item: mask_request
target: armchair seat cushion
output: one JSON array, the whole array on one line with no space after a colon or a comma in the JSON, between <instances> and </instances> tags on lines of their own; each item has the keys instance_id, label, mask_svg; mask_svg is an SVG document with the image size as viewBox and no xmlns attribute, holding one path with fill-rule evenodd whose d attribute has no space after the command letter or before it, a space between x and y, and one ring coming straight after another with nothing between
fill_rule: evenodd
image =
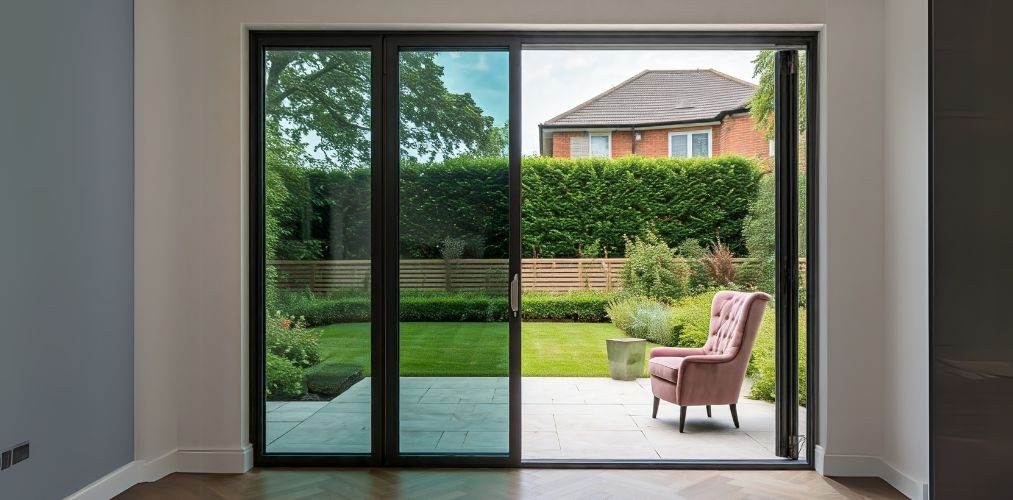
<instances>
[{"instance_id":1,"label":"armchair seat cushion","mask_svg":"<svg viewBox=\"0 0 1013 500\"><path fill-rule=\"evenodd\" d=\"M678 378L678 372L684 358L680 357L655 357L650 359L649 364L649 375L666 380L672 383L676 383Z\"/></svg>"}]
</instances>

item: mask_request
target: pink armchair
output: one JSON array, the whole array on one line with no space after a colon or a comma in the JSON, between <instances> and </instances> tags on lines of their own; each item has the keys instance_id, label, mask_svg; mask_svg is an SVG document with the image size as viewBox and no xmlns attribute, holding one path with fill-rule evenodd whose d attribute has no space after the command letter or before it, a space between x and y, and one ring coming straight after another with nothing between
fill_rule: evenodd
<instances>
[{"instance_id":1,"label":"pink armchair","mask_svg":"<svg viewBox=\"0 0 1013 500\"><path fill-rule=\"evenodd\" d=\"M705 405L708 417L711 417L711 405L729 404L735 428L739 427L736 406L749 359L766 306L771 297L764 293L721 291L715 295L712 302L709 334L706 344L700 348L681 348L661 347L650 350L649 370L653 397L652 418L656 418L661 399L680 406L680 432L684 432L687 407Z\"/></svg>"}]
</instances>

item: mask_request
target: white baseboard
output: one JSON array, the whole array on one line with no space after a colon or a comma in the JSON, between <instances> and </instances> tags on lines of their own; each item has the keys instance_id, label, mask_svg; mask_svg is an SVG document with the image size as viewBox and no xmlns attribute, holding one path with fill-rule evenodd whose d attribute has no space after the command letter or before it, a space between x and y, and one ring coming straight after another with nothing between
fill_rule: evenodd
<instances>
[{"instance_id":1,"label":"white baseboard","mask_svg":"<svg viewBox=\"0 0 1013 500\"><path fill-rule=\"evenodd\" d=\"M175 472L228 473L243 473L252 468L253 455L251 444L239 450L172 450L153 460L135 460L115 470L67 497L66 500L107 500L121 493L136 484L155 481Z\"/></svg>"},{"instance_id":2,"label":"white baseboard","mask_svg":"<svg viewBox=\"0 0 1013 500\"><path fill-rule=\"evenodd\" d=\"M822 446L816 445L814 460L816 471L824 476L861 477L880 477L903 494L914 500L925 500L929 499L928 490L928 484L914 479L898 470L877 456L827 454Z\"/></svg>"},{"instance_id":3,"label":"white baseboard","mask_svg":"<svg viewBox=\"0 0 1013 500\"><path fill-rule=\"evenodd\" d=\"M133 461L113 471L65 498L65 500L107 500L121 493L138 482L137 477L140 465L144 461Z\"/></svg>"},{"instance_id":4,"label":"white baseboard","mask_svg":"<svg viewBox=\"0 0 1013 500\"><path fill-rule=\"evenodd\" d=\"M177 472L222 473L243 473L251 469L253 465L253 446L248 444L239 450L177 450Z\"/></svg>"}]
</instances>

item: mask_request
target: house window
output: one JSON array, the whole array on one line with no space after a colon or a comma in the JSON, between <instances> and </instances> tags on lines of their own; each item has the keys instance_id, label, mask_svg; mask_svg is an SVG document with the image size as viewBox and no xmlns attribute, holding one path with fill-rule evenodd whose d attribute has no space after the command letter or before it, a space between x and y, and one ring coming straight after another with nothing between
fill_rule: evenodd
<instances>
[{"instance_id":1,"label":"house window","mask_svg":"<svg viewBox=\"0 0 1013 500\"><path fill-rule=\"evenodd\" d=\"M606 133L594 133L589 135L590 157L596 157L611 158L611 153L610 134Z\"/></svg>"},{"instance_id":2,"label":"house window","mask_svg":"<svg viewBox=\"0 0 1013 500\"><path fill-rule=\"evenodd\" d=\"M704 131L674 132L669 133L669 157L677 158L698 157L708 157L712 155L711 142L711 133L708 129Z\"/></svg>"}]
</instances>

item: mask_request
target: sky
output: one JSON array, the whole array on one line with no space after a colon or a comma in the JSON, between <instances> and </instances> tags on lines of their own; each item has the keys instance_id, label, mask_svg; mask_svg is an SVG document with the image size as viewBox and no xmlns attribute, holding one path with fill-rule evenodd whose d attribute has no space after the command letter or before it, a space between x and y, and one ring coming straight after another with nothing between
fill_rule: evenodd
<instances>
[{"instance_id":1,"label":"sky","mask_svg":"<svg viewBox=\"0 0 1013 500\"><path fill-rule=\"evenodd\" d=\"M522 152L526 155L538 154L538 125L646 69L716 69L741 79L755 82L752 61L758 52L743 50L706 51L702 50L541 50L527 49L522 52ZM478 105L500 125L506 122L509 113L508 98L508 57L506 52L479 51L465 52L458 51L440 53L436 61L445 67L444 81L449 91L457 93L470 92Z\"/></svg>"}]
</instances>

